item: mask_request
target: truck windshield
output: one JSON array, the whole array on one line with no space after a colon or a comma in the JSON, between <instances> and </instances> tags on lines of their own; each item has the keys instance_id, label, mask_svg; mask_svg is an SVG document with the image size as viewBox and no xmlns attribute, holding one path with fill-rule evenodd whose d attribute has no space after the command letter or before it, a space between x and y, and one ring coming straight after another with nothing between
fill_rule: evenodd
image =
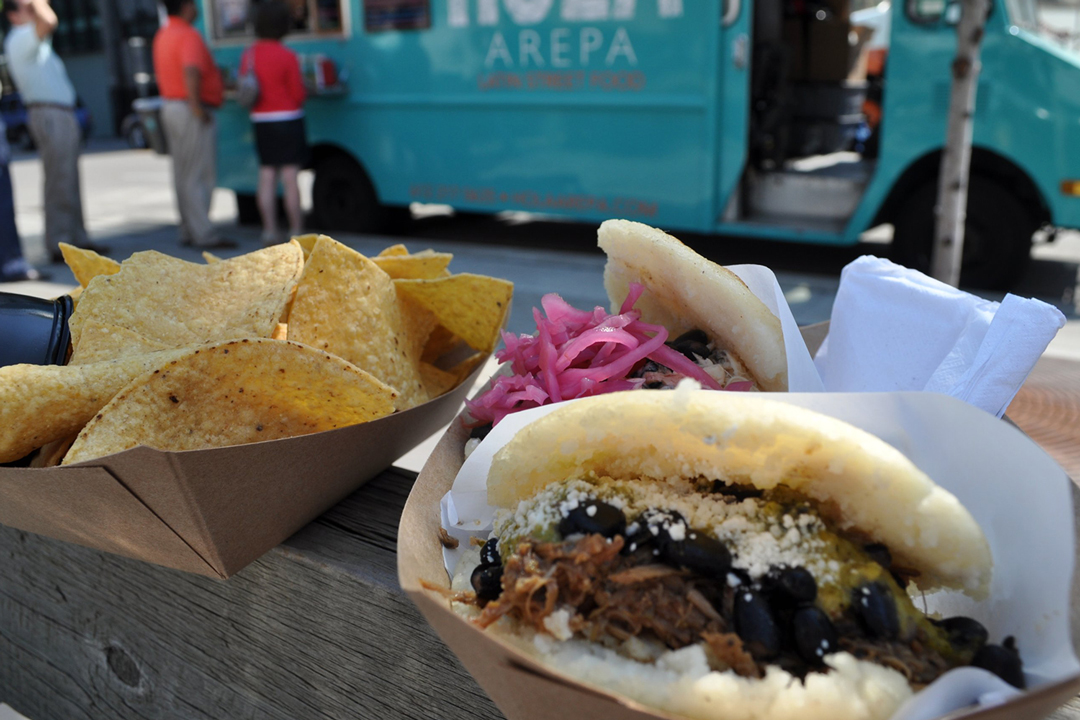
<instances>
[{"instance_id":1,"label":"truck windshield","mask_svg":"<svg viewBox=\"0 0 1080 720\"><path fill-rule=\"evenodd\" d=\"M1028 30L1034 31L1038 31L1039 26L1036 0L1005 0L1010 21L1015 25Z\"/></svg>"},{"instance_id":2,"label":"truck windshield","mask_svg":"<svg viewBox=\"0 0 1080 720\"><path fill-rule=\"evenodd\" d=\"M1013 9L1014 4L1023 7L1023 17L1030 17L1032 12L1036 13L1037 30L1040 34L1056 42L1075 54L1080 52L1080 6L1073 3L1060 3L1053 0L1007 0L1012 21L1018 25L1028 27L1017 16Z\"/></svg>"}]
</instances>

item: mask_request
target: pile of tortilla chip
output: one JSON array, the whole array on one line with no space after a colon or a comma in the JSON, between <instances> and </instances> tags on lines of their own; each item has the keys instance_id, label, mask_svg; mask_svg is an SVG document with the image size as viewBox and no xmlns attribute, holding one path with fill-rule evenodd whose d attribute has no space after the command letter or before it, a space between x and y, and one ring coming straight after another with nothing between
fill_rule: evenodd
<instances>
[{"instance_id":1,"label":"pile of tortilla chip","mask_svg":"<svg viewBox=\"0 0 1080 720\"><path fill-rule=\"evenodd\" d=\"M64 256L80 284L70 326L73 347L67 366L18 365L0 368L0 464L31 457L31 467L75 463L143 445L163 450L203 449L301 435L369 421L422 404L460 384L493 348L506 318L513 288L506 280L447 271L452 255L430 251L411 253L398 244L370 259L324 235L305 235L283 244L225 260L206 255L207 264L192 263L152 251L136 253L121 264L86 250L62 245Z\"/></svg>"}]
</instances>

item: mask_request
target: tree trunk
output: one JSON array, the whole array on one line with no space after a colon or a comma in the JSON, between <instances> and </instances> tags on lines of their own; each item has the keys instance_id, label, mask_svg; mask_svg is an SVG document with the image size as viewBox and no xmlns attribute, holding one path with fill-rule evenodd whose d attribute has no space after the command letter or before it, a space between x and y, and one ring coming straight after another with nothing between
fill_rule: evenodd
<instances>
[{"instance_id":1,"label":"tree trunk","mask_svg":"<svg viewBox=\"0 0 1080 720\"><path fill-rule=\"evenodd\" d=\"M931 272L934 277L955 287L959 284L962 258L975 104L980 65L980 49L985 23L990 7L990 0L961 0L962 14L957 30L957 54L952 65L953 78L946 138L939 177L938 210L931 267Z\"/></svg>"}]
</instances>

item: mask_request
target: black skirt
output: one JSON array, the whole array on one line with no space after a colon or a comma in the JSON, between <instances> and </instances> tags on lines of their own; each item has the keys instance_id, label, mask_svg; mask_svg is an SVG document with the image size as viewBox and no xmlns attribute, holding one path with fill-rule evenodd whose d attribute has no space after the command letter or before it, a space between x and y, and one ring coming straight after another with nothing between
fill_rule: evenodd
<instances>
[{"instance_id":1,"label":"black skirt","mask_svg":"<svg viewBox=\"0 0 1080 720\"><path fill-rule=\"evenodd\" d=\"M297 165L303 167L308 161L308 148L303 117L291 120L254 122L255 142L260 166L268 166L277 167L289 165Z\"/></svg>"}]
</instances>

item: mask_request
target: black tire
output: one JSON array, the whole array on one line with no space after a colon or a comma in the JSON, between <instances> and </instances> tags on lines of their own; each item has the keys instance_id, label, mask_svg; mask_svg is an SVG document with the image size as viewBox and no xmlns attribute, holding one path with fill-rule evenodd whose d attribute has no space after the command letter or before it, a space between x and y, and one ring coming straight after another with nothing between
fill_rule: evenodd
<instances>
[{"instance_id":1,"label":"black tire","mask_svg":"<svg viewBox=\"0 0 1080 720\"><path fill-rule=\"evenodd\" d=\"M966 287L994 290L1007 290L1014 286L1028 267L1033 235L1040 224L1019 199L994 180L977 176L970 179L960 284ZM938 189L935 179L922 184L904 201L894 222L892 258L899 263L929 273L935 228L935 211Z\"/></svg>"},{"instance_id":2,"label":"black tire","mask_svg":"<svg viewBox=\"0 0 1080 720\"><path fill-rule=\"evenodd\" d=\"M236 192L237 213L237 221L240 226L261 226L261 218L256 197L254 194Z\"/></svg>"},{"instance_id":3,"label":"black tire","mask_svg":"<svg viewBox=\"0 0 1080 720\"><path fill-rule=\"evenodd\" d=\"M361 167L350 158L340 155L334 155L319 162L315 168L315 177L312 191L313 213L317 226L325 230L358 233L372 233L382 231L386 218L370 179Z\"/></svg>"}]
</instances>

